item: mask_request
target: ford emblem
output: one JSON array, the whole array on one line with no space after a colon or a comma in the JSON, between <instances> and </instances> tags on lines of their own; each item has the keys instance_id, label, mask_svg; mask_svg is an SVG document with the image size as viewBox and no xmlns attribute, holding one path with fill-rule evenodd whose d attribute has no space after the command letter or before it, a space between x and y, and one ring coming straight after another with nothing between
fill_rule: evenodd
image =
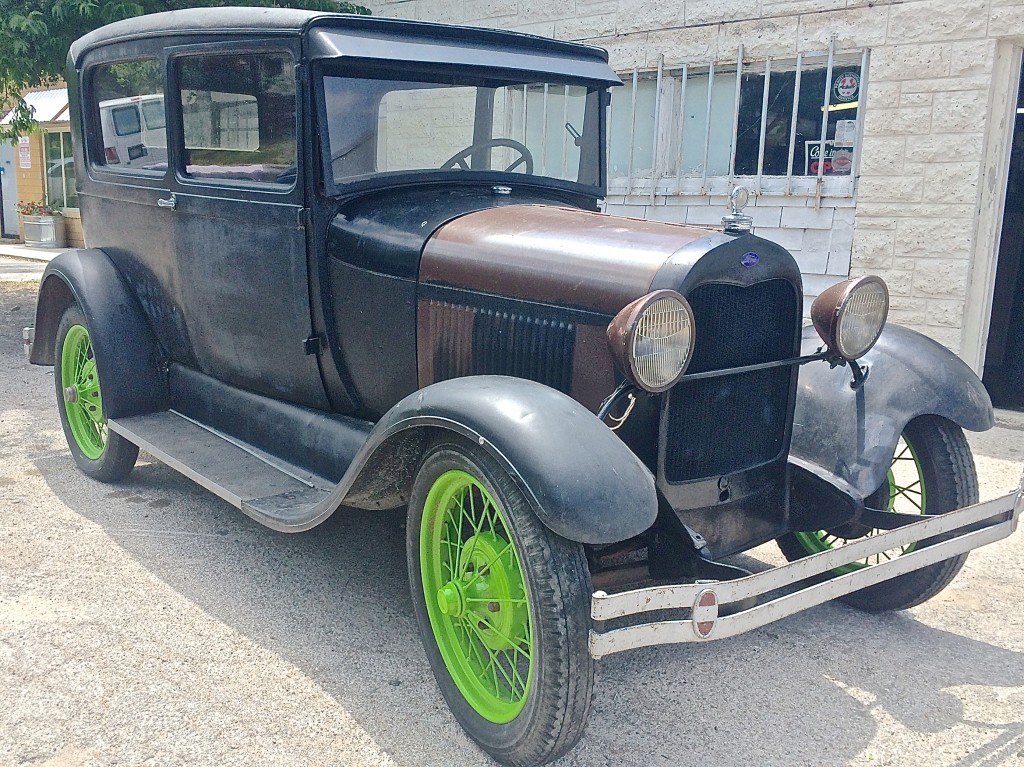
<instances>
[{"instance_id":1,"label":"ford emblem","mask_svg":"<svg viewBox=\"0 0 1024 767\"><path fill-rule=\"evenodd\" d=\"M752 252L746 252L741 258L741 264L745 267L752 267L759 263L760 258L756 253Z\"/></svg>"}]
</instances>

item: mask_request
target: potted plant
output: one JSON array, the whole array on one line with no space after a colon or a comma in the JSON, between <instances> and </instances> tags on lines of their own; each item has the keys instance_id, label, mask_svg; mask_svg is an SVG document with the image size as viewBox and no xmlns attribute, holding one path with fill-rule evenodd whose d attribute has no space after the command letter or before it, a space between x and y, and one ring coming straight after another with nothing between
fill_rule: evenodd
<instances>
[{"instance_id":1,"label":"potted plant","mask_svg":"<svg viewBox=\"0 0 1024 767\"><path fill-rule=\"evenodd\" d=\"M16 206L17 210L21 214L24 227L24 238L26 247L60 248L65 246L65 225L63 217L60 212L50 205L44 202L31 201L27 202L19 201Z\"/></svg>"}]
</instances>

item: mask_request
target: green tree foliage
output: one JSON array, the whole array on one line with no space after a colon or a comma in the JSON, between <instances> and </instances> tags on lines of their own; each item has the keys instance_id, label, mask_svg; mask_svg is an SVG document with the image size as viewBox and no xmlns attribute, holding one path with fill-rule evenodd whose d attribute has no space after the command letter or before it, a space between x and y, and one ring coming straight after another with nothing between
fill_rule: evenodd
<instances>
[{"instance_id":1,"label":"green tree foliage","mask_svg":"<svg viewBox=\"0 0 1024 767\"><path fill-rule=\"evenodd\" d=\"M231 5L243 5L247 7L286 7L313 10L369 14L366 8L349 2L333 0L0 0L0 115L14 108L14 118L11 124L0 126L0 140L10 141L35 129L35 124L20 95L29 88L46 85L63 77L67 52L73 41L90 31L111 22L148 13L200 7L217 7Z\"/></svg>"}]
</instances>

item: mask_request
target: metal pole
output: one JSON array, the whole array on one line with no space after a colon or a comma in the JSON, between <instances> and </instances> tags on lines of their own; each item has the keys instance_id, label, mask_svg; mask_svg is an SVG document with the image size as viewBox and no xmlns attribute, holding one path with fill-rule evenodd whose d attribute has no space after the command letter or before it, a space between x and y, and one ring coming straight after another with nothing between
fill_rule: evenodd
<instances>
[{"instance_id":1,"label":"metal pole","mask_svg":"<svg viewBox=\"0 0 1024 767\"><path fill-rule=\"evenodd\" d=\"M714 61L709 65L707 101L705 119L705 131L703 151L702 176L700 194L704 195L706 187L708 172L707 166L708 160L710 138L711 120L712 101L715 67Z\"/></svg>"},{"instance_id":2,"label":"metal pole","mask_svg":"<svg viewBox=\"0 0 1024 767\"><path fill-rule=\"evenodd\" d=\"M767 58L765 63L765 67L760 124L760 130L757 169L757 180L756 189L759 194L762 190L762 181L766 138L767 122L767 114L769 97L771 70L771 59Z\"/></svg>"},{"instance_id":3,"label":"metal pole","mask_svg":"<svg viewBox=\"0 0 1024 767\"><path fill-rule=\"evenodd\" d=\"M795 154L796 131L799 106L800 92L802 69L803 53L799 53L797 59L796 69L794 83L794 91L791 118L788 157L786 192L787 195L792 194L793 166Z\"/></svg>"},{"instance_id":4,"label":"metal pole","mask_svg":"<svg viewBox=\"0 0 1024 767\"><path fill-rule=\"evenodd\" d=\"M743 44L738 47L735 89L734 110L731 138L729 169L730 187L732 183L735 175L735 162L737 147L737 138L740 104L742 80L743 54Z\"/></svg>"}]
</instances>

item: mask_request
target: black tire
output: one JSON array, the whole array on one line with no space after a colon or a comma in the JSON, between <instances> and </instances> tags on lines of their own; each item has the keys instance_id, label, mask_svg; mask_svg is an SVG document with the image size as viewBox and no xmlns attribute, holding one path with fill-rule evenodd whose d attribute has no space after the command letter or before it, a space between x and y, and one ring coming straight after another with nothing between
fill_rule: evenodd
<instances>
[{"instance_id":1,"label":"black tire","mask_svg":"<svg viewBox=\"0 0 1024 767\"><path fill-rule=\"evenodd\" d=\"M976 470L970 448L960 427L941 417L932 415L918 417L906 426L902 436L914 455L925 490L922 513L929 515L946 513L978 502L978 486ZM847 604L868 612L881 612L908 609L931 599L949 584L961 569L967 557L966 553L840 597ZM780 549L790 562L812 554L796 534L789 534L777 540ZM882 507L889 497L889 484L888 480L867 502Z\"/></svg>"},{"instance_id":2,"label":"black tire","mask_svg":"<svg viewBox=\"0 0 1024 767\"><path fill-rule=\"evenodd\" d=\"M540 522L514 481L481 449L469 442L438 444L427 453L418 470L411 493L407 530L408 562L413 603L426 654L441 692L458 722L480 747L501 763L521 767L545 764L571 750L582 736L588 720L594 681L594 663L589 652L591 584L583 547L554 534ZM466 472L484 488L499 510L498 538L510 537L521 573L530 616L526 631L530 634L533 671L520 702L521 710L510 722L498 723L482 716L461 691L441 653L424 594L424 571L421 567L421 544L430 551L431 521L437 517L435 501L431 500L431 512L423 513L433 487L454 473ZM464 533L472 531L461 521L452 527L462 547L470 545ZM481 639L466 631L467 641L488 652ZM470 613L459 597L460 607L472 622L479 613ZM501 569L493 564L502 558L500 554L490 561L489 569ZM437 619L439 608L436 601L430 608ZM477 572L487 573L488 567L477 564ZM455 560L463 561L456 547ZM442 507L455 509L454 502Z\"/></svg>"},{"instance_id":3,"label":"black tire","mask_svg":"<svg viewBox=\"0 0 1024 767\"><path fill-rule=\"evenodd\" d=\"M136 462L139 450L137 446L106 428L104 418L96 432L102 448L100 453L91 457L84 452L72 428L65 394L63 362L62 357L70 333L76 328L84 328L91 352L91 340L86 320L78 305L71 305L65 311L58 326L54 355L54 377L58 409L64 433L73 458L78 467L88 476L101 482L112 483L123 479L130 473ZM75 335L81 340L81 331L76 330ZM97 379L97 393L100 385Z\"/></svg>"}]
</instances>

